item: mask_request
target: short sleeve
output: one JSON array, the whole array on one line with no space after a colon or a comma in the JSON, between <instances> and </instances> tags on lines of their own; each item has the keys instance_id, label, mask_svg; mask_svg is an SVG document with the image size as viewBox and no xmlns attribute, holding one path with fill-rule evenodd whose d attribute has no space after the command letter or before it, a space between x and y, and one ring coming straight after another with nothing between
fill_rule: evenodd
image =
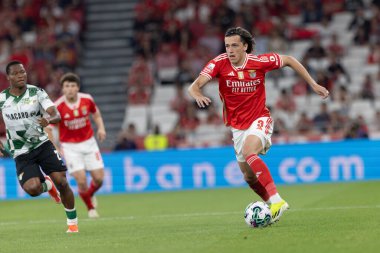
<instances>
[{"instance_id":1,"label":"short sleeve","mask_svg":"<svg viewBox=\"0 0 380 253\"><path fill-rule=\"evenodd\" d=\"M215 58L207 63L205 67L204 67L200 73L200 75L203 75L210 79L210 80L218 76L220 67L220 61L218 61L216 60L220 57L219 56Z\"/></svg>"},{"instance_id":2,"label":"short sleeve","mask_svg":"<svg viewBox=\"0 0 380 253\"><path fill-rule=\"evenodd\" d=\"M91 113L95 113L97 111L95 102L92 96L90 94L89 96L89 100L88 98L89 104L89 110Z\"/></svg>"},{"instance_id":3,"label":"short sleeve","mask_svg":"<svg viewBox=\"0 0 380 253\"><path fill-rule=\"evenodd\" d=\"M52 106L56 106L55 105L51 100L45 90L41 88L36 88L38 89L37 94L38 100L44 110L46 111L46 109Z\"/></svg>"},{"instance_id":4,"label":"short sleeve","mask_svg":"<svg viewBox=\"0 0 380 253\"><path fill-rule=\"evenodd\" d=\"M265 71L266 72L277 69L281 68L283 66L283 62L282 61L281 56L275 53L268 53L266 54L258 55L258 57L260 61L261 69Z\"/></svg>"}]
</instances>

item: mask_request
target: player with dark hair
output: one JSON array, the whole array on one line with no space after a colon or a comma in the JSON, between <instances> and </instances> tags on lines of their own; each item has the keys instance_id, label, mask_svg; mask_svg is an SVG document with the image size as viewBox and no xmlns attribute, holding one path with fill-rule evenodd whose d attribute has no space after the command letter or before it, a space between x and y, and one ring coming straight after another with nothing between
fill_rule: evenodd
<instances>
[{"instance_id":1,"label":"player with dark hair","mask_svg":"<svg viewBox=\"0 0 380 253\"><path fill-rule=\"evenodd\" d=\"M0 93L0 107L6 128L7 148L14 159L16 164L17 177L22 188L32 197L38 196L44 192L48 192L55 201L64 205L67 217L68 233L78 232L77 219L73 193L66 179L66 173L67 169L53 145L49 140L43 128L52 123L58 123L61 119L60 115L50 98L44 90L33 85L27 84L27 74L23 64L17 61L12 61L7 64L6 69L7 78L11 86ZM0 142L0 149L4 151L4 146Z\"/></svg>"},{"instance_id":2,"label":"player with dark hair","mask_svg":"<svg viewBox=\"0 0 380 253\"><path fill-rule=\"evenodd\" d=\"M211 103L211 99L203 95L202 89L212 78L219 78L219 92L223 105L223 115L225 124L230 127L232 132L237 161L247 183L263 200L269 204L271 210L272 222L276 222L289 207L288 203L282 199L277 190L268 168L264 161L257 155L266 153L271 145L271 137L273 130L273 121L269 111L266 106L265 81L265 74L270 71L288 66L295 70L310 86L313 91L325 99L330 94L324 87L317 84L300 62L291 56L272 53L257 55L251 54L253 50L254 40L251 34L243 28L238 27L228 29L224 37L226 52L211 60L203 69L198 77L189 88L189 93L196 101L199 107L205 107Z\"/></svg>"},{"instance_id":3,"label":"player with dark hair","mask_svg":"<svg viewBox=\"0 0 380 253\"><path fill-rule=\"evenodd\" d=\"M80 80L79 76L73 73L67 73L61 77L60 82L62 88L63 94L55 103L58 110L62 117L62 121L57 124L60 145L54 141L59 148L64 157L70 175L74 177L77 183L79 196L81 197L87 208L89 218L97 218L99 215L96 209L97 202L94 194L102 185L104 177L104 164L99 149L98 145L94 137L94 132L89 117L91 114L97 127L97 137L100 142L104 141L106 137L106 133L103 120L99 109L96 105L91 95L79 92L80 88ZM90 173L92 180L89 186L87 184L86 171ZM53 141L52 127L45 128L50 136Z\"/></svg>"}]
</instances>

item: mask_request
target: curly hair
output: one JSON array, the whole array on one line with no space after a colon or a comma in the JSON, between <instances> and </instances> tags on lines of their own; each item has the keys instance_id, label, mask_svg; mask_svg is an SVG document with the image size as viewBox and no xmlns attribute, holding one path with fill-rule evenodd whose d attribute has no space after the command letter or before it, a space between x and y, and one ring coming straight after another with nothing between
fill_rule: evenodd
<instances>
[{"instance_id":1,"label":"curly hair","mask_svg":"<svg viewBox=\"0 0 380 253\"><path fill-rule=\"evenodd\" d=\"M250 32L249 32L245 29L241 27L234 27L228 29L225 34L225 37L235 36L236 35L240 36L241 40L243 44L247 44L248 46L246 51L247 53L251 53L255 44L255 41L253 37Z\"/></svg>"}]
</instances>

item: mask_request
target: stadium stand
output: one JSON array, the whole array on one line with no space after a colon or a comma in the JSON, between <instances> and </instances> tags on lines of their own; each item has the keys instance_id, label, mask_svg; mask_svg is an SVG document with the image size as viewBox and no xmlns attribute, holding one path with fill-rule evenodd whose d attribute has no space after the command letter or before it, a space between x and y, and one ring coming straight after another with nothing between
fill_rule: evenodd
<instances>
[{"instance_id":1,"label":"stadium stand","mask_svg":"<svg viewBox=\"0 0 380 253\"><path fill-rule=\"evenodd\" d=\"M0 85L3 90L9 86L4 69L8 61L17 60L23 63L27 70L28 74L28 82L44 88L49 94L53 100L60 95L59 77L65 72L75 70L80 60L81 44L81 33L84 28L84 10L83 1L58 0L54 1L39 0L11 1L4 0L0 2ZM0 130L1 138L5 138L4 124L1 122Z\"/></svg>"},{"instance_id":2,"label":"stadium stand","mask_svg":"<svg viewBox=\"0 0 380 253\"><path fill-rule=\"evenodd\" d=\"M103 150L108 150L112 149L116 142L118 133L123 123L127 97L126 92L125 79L133 62L133 49L130 42L133 34L134 7L138 1L112 0L107 1L97 0L86 0L86 14L85 19L86 25L86 29L83 35L83 43L82 58L79 67L79 72L82 77L84 90L92 95L101 110L107 131L107 140L100 145ZM137 122L139 130L141 122Z\"/></svg>"},{"instance_id":3,"label":"stadium stand","mask_svg":"<svg viewBox=\"0 0 380 253\"><path fill-rule=\"evenodd\" d=\"M2 89L8 86L4 71L5 63L13 58L21 61L28 67L29 81L44 87L53 99L60 94L59 77L66 71L77 71L83 79L83 90L92 94L102 111L109 139L100 147L104 150L112 150L119 137L131 124L135 124L137 140L142 140L158 124L162 133L168 135L171 147L212 146L225 145L229 130L221 123L210 125L207 121L209 111L196 108L186 89L208 60L223 50L223 37L226 27L243 26L255 35L257 54L274 50L284 54L293 55L303 63L319 83L329 88L331 96L326 102L329 120L324 132L315 127L306 133L297 122L313 121L319 112L321 101L318 97L313 96L305 83L288 68L271 73L266 79L267 104L271 109L276 123L274 141L285 142L310 141L346 138L353 121L362 120L369 130L369 138L379 138L379 131L380 61L379 0L285 1L227 1L183 0L179 1L93 0L40 0L10 1L2 0L0 4L0 81ZM214 109L221 118L222 105L219 99L217 83L213 82L205 87L205 93L213 99ZM296 111L282 110L275 107L281 97L284 89L295 103ZM4 135L4 126L0 125L0 134ZM178 87L182 87L182 96L177 92ZM308 12L302 8L307 2Z\"/></svg>"},{"instance_id":4,"label":"stadium stand","mask_svg":"<svg viewBox=\"0 0 380 253\"><path fill-rule=\"evenodd\" d=\"M364 126L369 126L371 137L379 136L375 122L376 108L376 98L380 95L379 62L379 52L380 32L368 30L369 36L362 36L362 29L375 28L379 26L379 12L378 1L361 1L361 5L342 0L328 1L301 1L288 1L253 1L248 3L244 1L183 1L176 2L166 1L147 1L139 2L135 8L136 19L134 25L135 55L142 56L152 68L155 81L146 108L158 108L159 116L155 113L147 114L148 119L144 123L148 133L152 127L152 117L156 123L166 124L162 132L174 137L181 126L185 135L181 140L181 146L211 146L224 145L226 128L222 124L210 126L206 121L207 110L197 109L189 96L185 95L188 107L194 108L196 118L199 123L188 129L182 125L185 114L175 110L169 111L167 106L175 94L175 87L182 84L184 91L208 60L214 57L217 52L222 52L223 36L226 26L243 26L254 33L256 40L256 53L260 53L275 50L283 54L292 55L302 61L319 83L329 88L332 96L326 101L326 113L319 115L322 102L320 98L311 94L306 85L289 68L269 75L266 82L267 103L272 109L272 114L277 125L274 142L297 142L341 139L347 137L351 125L359 119ZM277 109L276 104L281 98L281 89L290 94L287 99L294 100L296 111ZM218 112L222 112L216 83L205 86L205 93L211 97ZM311 131L302 131L303 125L314 121ZM363 95L368 88L374 90L372 99ZM326 125L320 128L315 122L326 119ZM365 85L364 79L368 74L373 82ZM189 67L185 71L177 67L184 63ZM133 122L133 118L127 114L125 122ZM131 110L135 105L128 103L127 110ZM307 2L308 12L301 7ZM168 117L174 112L178 113L177 117ZM168 57L163 62L162 53ZM365 13L358 18L359 11ZM160 116L166 120L159 121ZM169 126L175 126L171 131ZM172 142L172 148L177 146Z\"/></svg>"}]
</instances>

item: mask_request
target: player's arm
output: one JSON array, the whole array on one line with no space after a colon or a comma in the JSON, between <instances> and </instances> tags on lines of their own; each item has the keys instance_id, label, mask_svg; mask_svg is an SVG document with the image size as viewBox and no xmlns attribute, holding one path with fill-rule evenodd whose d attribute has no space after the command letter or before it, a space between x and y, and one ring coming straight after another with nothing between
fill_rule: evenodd
<instances>
[{"instance_id":1,"label":"player's arm","mask_svg":"<svg viewBox=\"0 0 380 253\"><path fill-rule=\"evenodd\" d=\"M50 124L49 126L48 124L48 126L44 128L44 130L47 134L49 139L53 144L56 150L61 154L63 153L61 153L60 144L58 138L57 139L55 135L54 137L53 131L54 131L56 127ZM59 131L58 128L57 131ZM58 135L59 137L59 134Z\"/></svg>"},{"instance_id":2,"label":"player's arm","mask_svg":"<svg viewBox=\"0 0 380 253\"><path fill-rule=\"evenodd\" d=\"M39 124L44 128L50 124L55 124L59 122L60 122L61 118L60 114L55 106L51 106L47 108L46 111L49 116L47 117L43 117L38 119Z\"/></svg>"},{"instance_id":3,"label":"player's arm","mask_svg":"<svg viewBox=\"0 0 380 253\"><path fill-rule=\"evenodd\" d=\"M310 75L303 65L296 59L294 57L285 55L280 56L283 62L283 67L288 66L295 70L310 86L314 91L316 93L322 97L326 99L329 95L329 91L324 87L318 84L317 83Z\"/></svg>"},{"instance_id":4,"label":"player's arm","mask_svg":"<svg viewBox=\"0 0 380 253\"><path fill-rule=\"evenodd\" d=\"M207 106L211 103L211 99L203 95L202 91L201 90L203 86L207 84L210 80L209 78L203 75L199 75L197 79L192 83L188 89L189 94L195 99L199 107L203 108L203 107Z\"/></svg>"},{"instance_id":5,"label":"player's arm","mask_svg":"<svg viewBox=\"0 0 380 253\"><path fill-rule=\"evenodd\" d=\"M106 132L104 124L100 111L98 107L96 107L96 112L92 114L93 119L97 127L97 137L100 142L102 142L105 140L106 136Z\"/></svg>"}]
</instances>

